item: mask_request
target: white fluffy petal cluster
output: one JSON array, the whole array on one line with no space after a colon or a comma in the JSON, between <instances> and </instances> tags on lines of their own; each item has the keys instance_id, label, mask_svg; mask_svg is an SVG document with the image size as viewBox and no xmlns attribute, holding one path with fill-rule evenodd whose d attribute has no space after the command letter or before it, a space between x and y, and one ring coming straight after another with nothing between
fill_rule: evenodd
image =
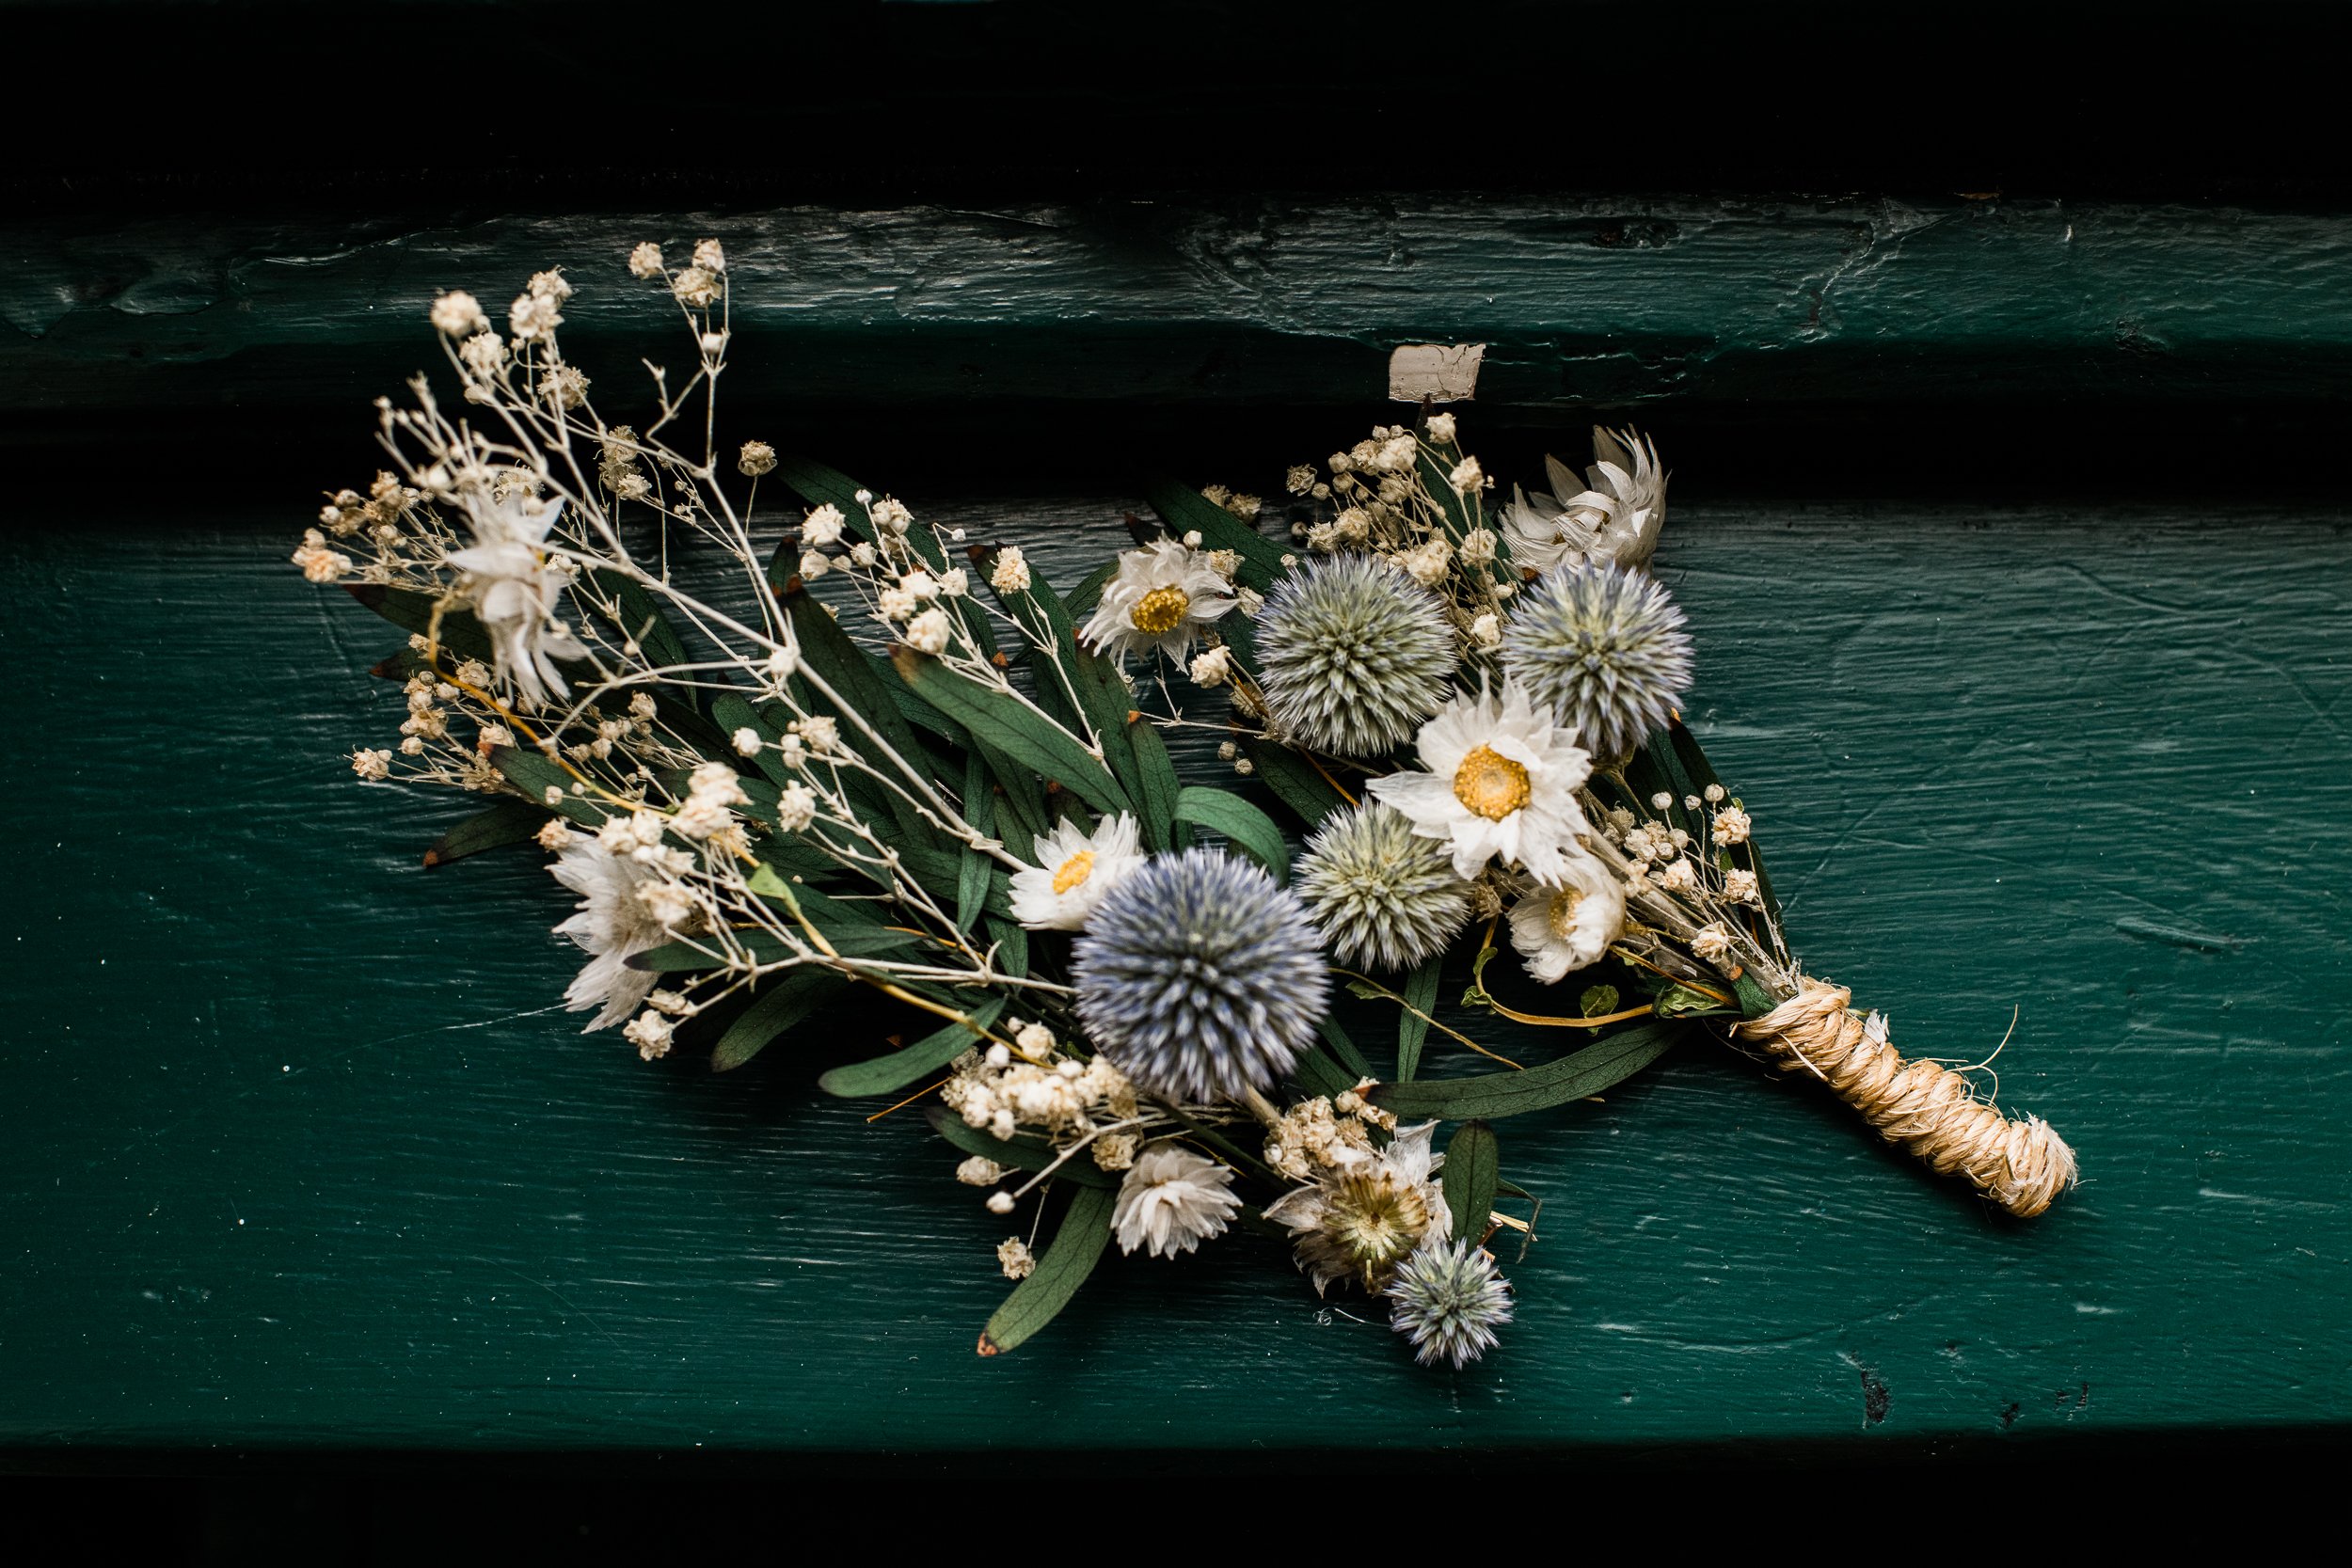
<instances>
[{"instance_id":1,"label":"white fluffy petal cluster","mask_svg":"<svg viewBox=\"0 0 2352 1568\"><path fill-rule=\"evenodd\" d=\"M1098 608L1081 634L1091 647L1123 660L1130 654L1156 650L1180 660L1197 640L1200 626L1228 613L1237 603L1232 585L1210 565L1207 555L1177 541L1162 539L1119 556L1117 574L1104 588Z\"/></svg>"},{"instance_id":2,"label":"white fluffy petal cluster","mask_svg":"<svg viewBox=\"0 0 2352 1568\"><path fill-rule=\"evenodd\" d=\"M1532 978L1549 985L1597 961L1623 930L1626 911L1625 888L1617 877L1596 857L1580 849L1567 857L1565 875L1556 887L1531 883L1510 911L1511 939Z\"/></svg>"},{"instance_id":3,"label":"white fluffy petal cluster","mask_svg":"<svg viewBox=\"0 0 2352 1568\"><path fill-rule=\"evenodd\" d=\"M1230 1168L1170 1141L1154 1144L1136 1157L1122 1181L1114 1207L1112 1226L1124 1254L1141 1247L1153 1257L1171 1257L1195 1250L1200 1242L1223 1233L1241 1203L1230 1190L1233 1173Z\"/></svg>"},{"instance_id":4,"label":"white fluffy petal cluster","mask_svg":"<svg viewBox=\"0 0 2352 1568\"><path fill-rule=\"evenodd\" d=\"M1091 833L1068 818L1034 840L1035 867L1012 874L1011 906L1014 918L1030 929L1078 930L1113 888L1146 862L1138 847L1139 826L1132 816L1123 813L1103 819Z\"/></svg>"},{"instance_id":5,"label":"white fluffy petal cluster","mask_svg":"<svg viewBox=\"0 0 2352 1568\"><path fill-rule=\"evenodd\" d=\"M644 1001L660 976L628 968L628 958L662 943L671 934L659 905L643 896L648 889L668 885L663 866L614 854L596 838L574 836L549 870L563 885L582 896L578 911L554 928L593 957L565 990L566 1007L575 1011L601 1007L587 1028L593 1031L622 1022Z\"/></svg>"},{"instance_id":6,"label":"white fluffy petal cluster","mask_svg":"<svg viewBox=\"0 0 2352 1568\"><path fill-rule=\"evenodd\" d=\"M1663 523L1667 476L1649 439L1630 430L1613 433L1596 425L1593 434L1595 459L1582 477L1555 458L1545 459L1552 491L1530 496L1515 488L1514 500L1503 508L1503 523L1515 564L1542 573L1565 562L1644 569L1655 552Z\"/></svg>"},{"instance_id":7,"label":"white fluffy petal cluster","mask_svg":"<svg viewBox=\"0 0 2352 1568\"><path fill-rule=\"evenodd\" d=\"M450 556L450 563L465 574L464 587L492 643L499 676L535 705L568 689L553 660L582 657L585 651L556 615L569 577L547 558L542 546L562 514L562 500L550 503L518 490L499 500L477 489L467 494L466 503L475 544Z\"/></svg>"},{"instance_id":8,"label":"white fluffy petal cluster","mask_svg":"<svg viewBox=\"0 0 2352 1568\"><path fill-rule=\"evenodd\" d=\"M1567 877L1570 856L1581 853L1576 836L1589 831L1575 794L1590 775L1590 758L1517 683L1507 681L1499 696L1489 689L1455 697L1418 732L1420 769L1400 771L1371 782L1371 794L1410 819L1418 835L1450 844L1456 876L1472 879L1491 861L1518 864L1538 882L1556 887Z\"/></svg>"}]
</instances>

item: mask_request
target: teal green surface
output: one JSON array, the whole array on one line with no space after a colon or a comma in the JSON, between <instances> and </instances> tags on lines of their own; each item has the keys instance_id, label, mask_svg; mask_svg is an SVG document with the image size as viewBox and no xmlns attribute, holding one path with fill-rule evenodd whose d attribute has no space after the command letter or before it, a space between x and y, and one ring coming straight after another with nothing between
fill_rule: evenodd
<instances>
[{"instance_id":1,"label":"teal green surface","mask_svg":"<svg viewBox=\"0 0 2352 1568\"><path fill-rule=\"evenodd\" d=\"M650 1066L556 1006L575 955L548 931L565 901L526 849L423 872L417 856L462 804L355 782L341 752L390 736L398 693L362 673L396 638L283 562L299 519L27 528L0 543L8 897L1 1049L0 1443L17 1445L855 1448L1581 1445L2137 1429L2352 1418L2345 893L2339 839L2352 814L2344 515L1979 508L1682 507L1661 557L1699 638L1692 724L1756 815L1804 958L1890 1013L1909 1051L1975 1061L2019 1023L1996 1065L2005 1103L2048 1117L2079 1149L2086 1183L2040 1222L2011 1224L1878 1146L1845 1110L1716 1046L1687 1047L1597 1103L1501 1124L1504 1172L1547 1200L1506 1344L1459 1376L1416 1370L1359 1299L1318 1301L1274 1244L1239 1235L1174 1263L1112 1258L1067 1317L1015 1355L977 1359L974 1337L1004 1291L992 1254L1002 1233L912 1111L882 1121L813 1087L829 1045L780 1046L726 1077L678 1059ZM1117 497L927 509L986 538L1053 531L1062 564L1113 546Z\"/></svg>"}]
</instances>

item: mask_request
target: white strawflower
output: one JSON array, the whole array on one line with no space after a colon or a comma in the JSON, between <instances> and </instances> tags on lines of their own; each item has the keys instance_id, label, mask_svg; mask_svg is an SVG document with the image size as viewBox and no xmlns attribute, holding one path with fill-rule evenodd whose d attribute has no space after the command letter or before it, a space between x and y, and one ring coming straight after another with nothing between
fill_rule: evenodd
<instances>
[{"instance_id":1,"label":"white strawflower","mask_svg":"<svg viewBox=\"0 0 2352 1568\"><path fill-rule=\"evenodd\" d=\"M950 624L945 610L933 608L915 616L908 626L904 637L909 645L925 654L936 656L946 651L950 636Z\"/></svg>"},{"instance_id":2,"label":"white strawflower","mask_svg":"<svg viewBox=\"0 0 2352 1568\"><path fill-rule=\"evenodd\" d=\"M1012 874L1011 905L1015 919L1030 929L1078 930L1110 890L1143 864L1145 857L1138 851L1138 825L1131 816L1121 813L1100 823L1091 834L1067 817L1034 841L1035 867Z\"/></svg>"},{"instance_id":3,"label":"white strawflower","mask_svg":"<svg viewBox=\"0 0 2352 1568\"><path fill-rule=\"evenodd\" d=\"M662 872L629 856L617 855L600 839L580 837L565 845L549 872L565 887L583 896L577 912L554 927L592 957L564 992L567 1008L576 1011L601 1007L587 1028L594 1031L623 1021L643 1003L660 977L627 967L628 958L660 944L669 938L670 928L640 895L662 883ZM622 823L633 843L636 830L617 816L607 824ZM660 818L656 816L654 832L658 847Z\"/></svg>"},{"instance_id":4,"label":"white strawflower","mask_svg":"<svg viewBox=\"0 0 2352 1568\"><path fill-rule=\"evenodd\" d=\"M1333 1281L1354 1279L1368 1291L1382 1291L1404 1261L1427 1241L1450 1236L1453 1219L1436 1175L1443 1161L1430 1148L1436 1121L1398 1131L1387 1148L1375 1156L1350 1159L1326 1171L1318 1180L1283 1196L1264 1211L1266 1219L1287 1226L1294 1236L1296 1265L1311 1277L1320 1296Z\"/></svg>"},{"instance_id":5,"label":"white strawflower","mask_svg":"<svg viewBox=\"0 0 2352 1568\"><path fill-rule=\"evenodd\" d=\"M1417 742L1422 770L1400 771L1370 782L1369 793L1411 818L1417 834L1450 844L1455 873L1468 880L1492 860L1521 865L1540 882L1560 884L1578 834L1589 831L1574 795L1590 775L1590 758L1516 682L1506 682L1499 697L1489 689L1458 696L1420 730Z\"/></svg>"},{"instance_id":6,"label":"white strawflower","mask_svg":"<svg viewBox=\"0 0 2352 1568\"><path fill-rule=\"evenodd\" d=\"M1563 564L1615 565L1629 570L1645 569L1655 552L1663 521L1667 477L1649 440L1630 430L1613 433L1596 425L1593 434L1596 461L1583 479L1555 458L1545 459L1552 491L1530 496L1516 492L1514 501L1504 509L1503 523L1516 564L1539 573Z\"/></svg>"},{"instance_id":7,"label":"white strawflower","mask_svg":"<svg viewBox=\"0 0 2352 1568\"><path fill-rule=\"evenodd\" d=\"M1226 614L1237 603L1230 584L1216 574L1200 554L1175 541L1163 539L1120 556L1117 575L1104 586L1098 608L1082 633L1094 648L1123 660L1128 654L1152 650L1181 659L1197 639L1199 627Z\"/></svg>"},{"instance_id":8,"label":"white strawflower","mask_svg":"<svg viewBox=\"0 0 2352 1568\"><path fill-rule=\"evenodd\" d=\"M1152 1257L1171 1257L1195 1250L1200 1242L1222 1234L1241 1202L1230 1190L1232 1170L1173 1142L1154 1144L1135 1158L1121 1182L1111 1223L1123 1253L1131 1254L1141 1246Z\"/></svg>"},{"instance_id":9,"label":"white strawflower","mask_svg":"<svg viewBox=\"0 0 2352 1568\"><path fill-rule=\"evenodd\" d=\"M563 501L548 503L519 490L497 500L474 487L464 498L475 544L448 557L464 576L459 579L492 642L499 674L535 705L568 690L554 660L584 657L586 651L555 614L569 578L542 552L545 537L560 517Z\"/></svg>"},{"instance_id":10,"label":"white strawflower","mask_svg":"<svg viewBox=\"0 0 2352 1568\"><path fill-rule=\"evenodd\" d=\"M462 339L488 327L488 320L475 296L464 291L454 291L437 297L431 311L431 322L436 328L450 338Z\"/></svg>"},{"instance_id":11,"label":"white strawflower","mask_svg":"<svg viewBox=\"0 0 2352 1568\"><path fill-rule=\"evenodd\" d=\"M1550 984L1598 960L1623 929L1626 911L1625 886L1599 859L1579 848L1565 857L1564 876L1557 886L1528 885L1510 912L1511 943L1525 960L1527 973L1540 983Z\"/></svg>"}]
</instances>

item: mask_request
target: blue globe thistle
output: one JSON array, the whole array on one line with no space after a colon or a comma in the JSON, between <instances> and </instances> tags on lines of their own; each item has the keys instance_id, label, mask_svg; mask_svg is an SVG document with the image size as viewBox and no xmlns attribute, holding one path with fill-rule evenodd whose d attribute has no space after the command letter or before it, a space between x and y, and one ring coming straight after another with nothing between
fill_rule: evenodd
<instances>
[{"instance_id":1,"label":"blue globe thistle","mask_svg":"<svg viewBox=\"0 0 2352 1568\"><path fill-rule=\"evenodd\" d=\"M1307 746L1352 757L1386 752L1407 739L1448 696L1455 667L1455 641L1439 599L1383 559L1370 554L1349 554L1311 562L1275 586L1256 624L1263 689L1277 725Z\"/></svg>"},{"instance_id":2,"label":"blue globe thistle","mask_svg":"<svg viewBox=\"0 0 2352 1568\"><path fill-rule=\"evenodd\" d=\"M1343 964L1398 969L1408 967L1438 952L1467 924L1471 911L1469 886L1455 874L1447 845L1417 834L1409 818L1376 800L1336 814L1311 838L1295 872L1295 884L1311 915Z\"/></svg>"},{"instance_id":3,"label":"blue globe thistle","mask_svg":"<svg viewBox=\"0 0 2352 1568\"><path fill-rule=\"evenodd\" d=\"M1391 1302L1391 1325L1413 1344L1417 1361L1424 1366L1445 1361L1457 1370L1499 1342L1495 1328L1512 1320L1511 1289L1486 1252L1467 1241L1442 1240L1426 1243L1399 1266L1385 1292Z\"/></svg>"},{"instance_id":4,"label":"blue globe thistle","mask_svg":"<svg viewBox=\"0 0 2352 1568\"><path fill-rule=\"evenodd\" d=\"M1079 1014L1091 1037L1136 1085L1169 1099L1204 1103L1274 1086L1288 1073L1314 1036L1327 1001L1328 980L1316 931L1296 896L1258 867L1215 849L1198 848L1153 858L1116 885L1091 915L1073 952Z\"/></svg>"},{"instance_id":5,"label":"blue globe thistle","mask_svg":"<svg viewBox=\"0 0 2352 1568\"><path fill-rule=\"evenodd\" d=\"M1665 721L1691 684L1692 644L1682 627L1686 618L1665 589L1644 573L1576 563L1552 570L1526 589L1502 643L1505 673L1553 711L1559 724L1603 766L1627 756L1650 729Z\"/></svg>"}]
</instances>

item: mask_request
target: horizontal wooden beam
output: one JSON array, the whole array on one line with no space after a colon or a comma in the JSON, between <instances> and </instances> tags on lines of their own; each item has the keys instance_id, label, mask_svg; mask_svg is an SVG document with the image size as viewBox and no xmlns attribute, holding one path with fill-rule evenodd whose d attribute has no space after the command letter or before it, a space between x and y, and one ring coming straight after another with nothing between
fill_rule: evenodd
<instances>
[{"instance_id":1,"label":"horizontal wooden beam","mask_svg":"<svg viewBox=\"0 0 2352 1568\"><path fill-rule=\"evenodd\" d=\"M566 310L572 353L612 386L640 375L638 356L681 363L690 352L655 288L630 278L621 261L633 243L722 237L733 261L737 392L782 407L950 408L980 404L1299 405L1368 396L1401 341L1486 341L1482 401L1535 413L1597 405L2239 400L2342 402L2352 380L2352 217L2235 209L1970 199L1480 199L1413 195L1320 201L1123 199L994 208L794 209L688 216L514 214L464 222L235 218L135 221L54 218L22 226L0 296L0 410L291 409L374 395L438 357L424 312L437 291L466 287L499 308L534 270L563 264L580 291Z\"/></svg>"}]
</instances>

